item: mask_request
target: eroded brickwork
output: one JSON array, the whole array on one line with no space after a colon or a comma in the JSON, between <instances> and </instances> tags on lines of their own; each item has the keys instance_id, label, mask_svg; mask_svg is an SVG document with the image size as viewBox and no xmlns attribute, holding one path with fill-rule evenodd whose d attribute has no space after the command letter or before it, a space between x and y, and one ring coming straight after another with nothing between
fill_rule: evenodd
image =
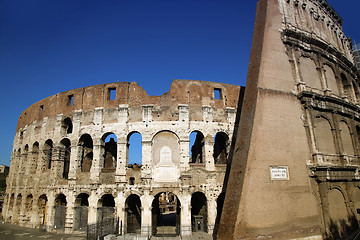
<instances>
[{"instance_id":1,"label":"eroded brickwork","mask_svg":"<svg viewBox=\"0 0 360 240\"><path fill-rule=\"evenodd\" d=\"M85 231L87 226L112 219L111 225L121 233L136 233L148 236L157 235L165 230L185 236L199 230L195 224L195 216L202 221L202 231L212 233L217 213L216 206L221 192L237 109L241 86L210 82L187 80L174 80L169 91L160 96L150 96L136 82L128 83L112 83L76 89L54 95L33 104L21 114L16 132L3 214L6 221L32 227L44 227L50 231ZM129 140L133 134L140 134L141 140L141 158L137 164L129 163ZM174 217L170 230L162 227L164 214ZM189 146L191 133L197 135L194 146ZM192 161L190 151L195 148L196 161ZM221 93L216 100L215 92ZM214 155L214 145L218 154Z\"/></svg>"}]
</instances>

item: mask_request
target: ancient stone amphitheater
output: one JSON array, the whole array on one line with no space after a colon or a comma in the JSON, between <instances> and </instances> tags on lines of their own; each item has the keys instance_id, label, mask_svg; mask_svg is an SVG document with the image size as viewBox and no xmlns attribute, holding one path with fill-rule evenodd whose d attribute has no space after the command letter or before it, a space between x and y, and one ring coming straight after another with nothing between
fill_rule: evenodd
<instances>
[{"instance_id":1,"label":"ancient stone amphitheater","mask_svg":"<svg viewBox=\"0 0 360 240\"><path fill-rule=\"evenodd\" d=\"M187 80L173 80L169 91L160 96L150 96L135 82L110 83L66 91L46 98L32 105L22 113L18 121L11 161L11 170L7 181L8 185L3 214L5 220L25 226L45 228L49 231L64 231L68 233L87 230L88 234L103 235L110 233L138 233L144 236L161 235L191 235L193 231L212 233L218 211L223 201L222 188L238 104L240 86L210 82ZM141 137L138 149L133 149L129 143L135 134ZM142 157L135 162L128 162L131 151L140 151Z\"/></svg>"}]
</instances>

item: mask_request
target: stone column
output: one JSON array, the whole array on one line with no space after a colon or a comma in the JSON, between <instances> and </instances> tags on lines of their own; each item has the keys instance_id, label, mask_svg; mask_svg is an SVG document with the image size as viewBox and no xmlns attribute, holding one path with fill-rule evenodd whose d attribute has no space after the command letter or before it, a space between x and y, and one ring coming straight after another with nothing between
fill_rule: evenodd
<instances>
[{"instance_id":1,"label":"stone column","mask_svg":"<svg viewBox=\"0 0 360 240\"><path fill-rule=\"evenodd\" d=\"M54 203L55 199L54 192L51 191L47 196L48 196L47 208L46 217L46 226L45 226L47 231L49 231L53 229L54 225Z\"/></svg>"},{"instance_id":2,"label":"stone column","mask_svg":"<svg viewBox=\"0 0 360 240\"><path fill-rule=\"evenodd\" d=\"M144 194L141 198L142 209L141 216L141 235L150 237L152 233L152 204L153 196L151 196L149 190L151 189L146 189L144 192Z\"/></svg>"},{"instance_id":3,"label":"stone column","mask_svg":"<svg viewBox=\"0 0 360 240\"><path fill-rule=\"evenodd\" d=\"M180 202L181 200L181 224L180 228L181 236L189 236L192 234L191 219L191 205L190 207L191 199L191 195L186 193L181 197Z\"/></svg>"},{"instance_id":4,"label":"stone column","mask_svg":"<svg viewBox=\"0 0 360 240\"><path fill-rule=\"evenodd\" d=\"M101 170L103 167L103 161L101 161L102 157L100 156L103 154L104 148L103 150L103 146L101 143L101 139L98 139L94 141L93 150L93 158L91 167L90 172L90 178L94 184L99 182L99 177Z\"/></svg>"},{"instance_id":5,"label":"stone column","mask_svg":"<svg viewBox=\"0 0 360 240\"><path fill-rule=\"evenodd\" d=\"M74 192L69 190L68 195L66 200L67 200L66 212L65 227L65 233L70 233L72 232L74 219L73 218L74 214L74 210L75 200Z\"/></svg>"},{"instance_id":6,"label":"stone column","mask_svg":"<svg viewBox=\"0 0 360 240\"><path fill-rule=\"evenodd\" d=\"M180 138L180 168L183 170L189 167L190 152L189 149L189 136L186 137L188 138Z\"/></svg>"},{"instance_id":7,"label":"stone column","mask_svg":"<svg viewBox=\"0 0 360 240\"><path fill-rule=\"evenodd\" d=\"M217 204L215 199L209 198L207 205L208 212L207 213L208 216L207 217L208 226L207 226L209 235L210 234L212 234L214 229L216 219L217 211Z\"/></svg>"},{"instance_id":8,"label":"stone column","mask_svg":"<svg viewBox=\"0 0 360 240\"><path fill-rule=\"evenodd\" d=\"M147 179L151 179L152 172L151 163L152 159L151 148L151 140L149 139L147 139L142 141L142 166L141 177Z\"/></svg>"},{"instance_id":9,"label":"stone column","mask_svg":"<svg viewBox=\"0 0 360 240\"><path fill-rule=\"evenodd\" d=\"M76 174L78 169L79 163L78 164L79 159L78 158L79 146L75 145L72 145L71 148L70 161L69 172L68 179L71 180L76 180Z\"/></svg>"},{"instance_id":10,"label":"stone column","mask_svg":"<svg viewBox=\"0 0 360 240\"><path fill-rule=\"evenodd\" d=\"M118 188L118 193L115 202L117 216L119 219L119 234L123 235L126 233L125 229L126 225L125 212L125 202L126 200L123 192L123 188Z\"/></svg>"},{"instance_id":11,"label":"stone column","mask_svg":"<svg viewBox=\"0 0 360 240\"><path fill-rule=\"evenodd\" d=\"M118 138L117 141L117 160L115 176L115 182L118 183L126 183L126 179L127 151L127 139L125 138Z\"/></svg>"},{"instance_id":12,"label":"stone column","mask_svg":"<svg viewBox=\"0 0 360 240\"><path fill-rule=\"evenodd\" d=\"M98 199L96 193L96 189L92 189L91 193L88 199L89 204L88 211L88 224L91 225L96 223L97 221L97 205Z\"/></svg>"},{"instance_id":13,"label":"stone column","mask_svg":"<svg viewBox=\"0 0 360 240\"><path fill-rule=\"evenodd\" d=\"M205 152L204 156L205 166L206 170L210 171L214 171L215 169L215 161L213 156L214 148L214 142L212 138L207 138L206 136L205 140L204 149Z\"/></svg>"}]
</instances>

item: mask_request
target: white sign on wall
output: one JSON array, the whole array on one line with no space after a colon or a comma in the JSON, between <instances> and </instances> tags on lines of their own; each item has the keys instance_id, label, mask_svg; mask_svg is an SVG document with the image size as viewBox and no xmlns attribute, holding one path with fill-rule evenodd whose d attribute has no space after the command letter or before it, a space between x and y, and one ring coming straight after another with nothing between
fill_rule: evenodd
<instances>
[{"instance_id":1,"label":"white sign on wall","mask_svg":"<svg viewBox=\"0 0 360 240\"><path fill-rule=\"evenodd\" d=\"M289 180L289 176L288 167L286 166L270 166L271 180Z\"/></svg>"}]
</instances>

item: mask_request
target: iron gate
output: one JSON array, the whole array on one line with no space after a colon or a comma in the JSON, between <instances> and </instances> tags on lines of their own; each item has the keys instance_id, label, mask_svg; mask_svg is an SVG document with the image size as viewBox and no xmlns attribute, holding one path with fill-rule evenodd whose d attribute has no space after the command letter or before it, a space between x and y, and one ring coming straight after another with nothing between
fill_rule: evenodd
<instances>
[{"instance_id":1,"label":"iron gate","mask_svg":"<svg viewBox=\"0 0 360 240\"><path fill-rule=\"evenodd\" d=\"M54 228L60 230L64 230L65 228L66 210L66 206L60 205L56 206L55 206L54 223Z\"/></svg>"},{"instance_id":2,"label":"iron gate","mask_svg":"<svg viewBox=\"0 0 360 240\"><path fill-rule=\"evenodd\" d=\"M79 207L75 207L74 216L74 230L82 231L86 231L88 218L88 207L86 206L77 206Z\"/></svg>"},{"instance_id":3,"label":"iron gate","mask_svg":"<svg viewBox=\"0 0 360 240\"><path fill-rule=\"evenodd\" d=\"M98 208L97 215L98 213L97 222L98 223L93 224L89 224L87 227L87 240L99 240L97 239L103 240L105 235L112 234L118 234L119 224L119 219L115 217L115 208L113 207L100 207L102 208Z\"/></svg>"}]
</instances>

